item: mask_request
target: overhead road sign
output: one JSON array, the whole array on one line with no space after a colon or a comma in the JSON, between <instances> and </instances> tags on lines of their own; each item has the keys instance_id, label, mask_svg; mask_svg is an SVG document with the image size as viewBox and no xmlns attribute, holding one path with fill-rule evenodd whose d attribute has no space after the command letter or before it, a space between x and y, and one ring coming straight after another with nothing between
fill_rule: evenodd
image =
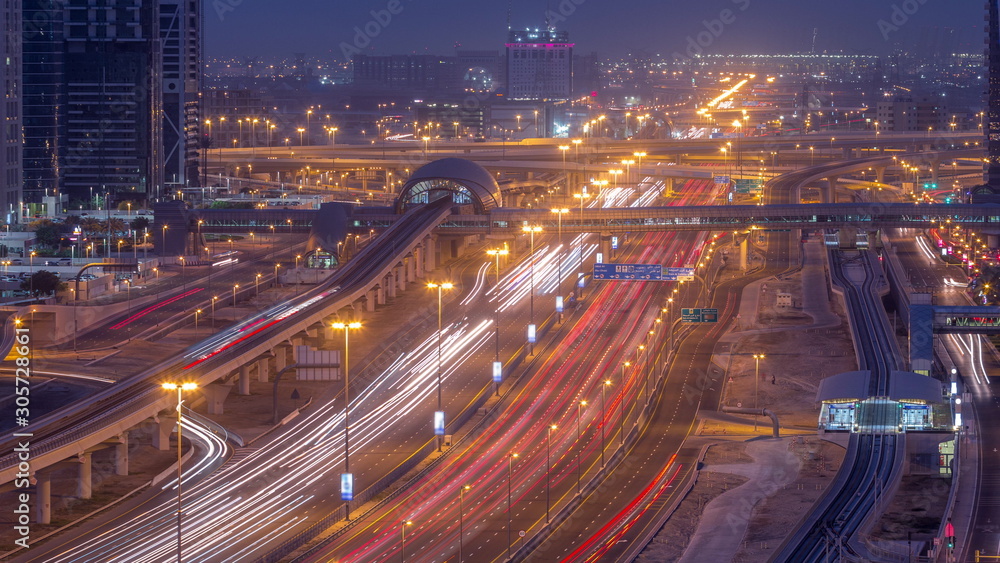
<instances>
[{"instance_id":1,"label":"overhead road sign","mask_svg":"<svg viewBox=\"0 0 1000 563\"><path fill-rule=\"evenodd\" d=\"M714 177L714 183L718 185L728 185L730 182L730 176L724 175L718 175Z\"/></svg>"},{"instance_id":2,"label":"overhead road sign","mask_svg":"<svg viewBox=\"0 0 1000 563\"><path fill-rule=\"evenodd\" d=\"M702 309L696 308L690 309L682 308L681 313L681 318L682 322L691 323L714 323L718 321L718 310L715 308L706 308Z\"/></svg>"},{"instance_id":3,"label":"overhead road sign","mask_svg":"<svg viewBox=\"0 0 1000 563\"><path fill-rule=\"evenodd\" d=\"M604 263L595 263L593 273L594 280L626 280L649 281L662 281L663 277L663 267L658 264L626 264Z\"/></svg>"},{"instance_id":4,"label":"overhead road sign","mask_svg":"<svg viewBox=\"0 0 1000 563\"><path fill-rule=\"evenodd\" d=\"M665 268L664 279L666 281L694 281L694 268L684 267L670 267Z\"/></svg>"}]
</instances>

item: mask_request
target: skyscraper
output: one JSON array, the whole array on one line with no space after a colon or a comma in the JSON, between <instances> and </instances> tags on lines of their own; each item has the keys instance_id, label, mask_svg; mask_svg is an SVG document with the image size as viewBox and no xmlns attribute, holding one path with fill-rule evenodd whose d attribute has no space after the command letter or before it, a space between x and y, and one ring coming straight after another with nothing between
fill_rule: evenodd
<instances>
[{"instance_id":1,"label":"skyscraper","mask_svg":"<svg viewBox=\"0 0 1000 563\"><path fill-rule=\"evenodd\" d=\"M160 199L174 191L166 182L182 185L197 182L198 98L200 87L200 32L201 0L66 0L58 3L24 1L22 49L24 53L24 139L25 201L36 202L46 195L66 195L71 205L94 206L98 197L108 196L110 203Z\"/></svg>"},{"instance_id":2,"label":"skyscraper","mask_svg":"<svg viewBox=\"0 0 1000 563\"><path fill-rule=\"evenodd\" d=\"M988 4L987 27L987 46L985 56L988 69L987 118L987 137L986 141L988 152L986 161L984 165L984 180L991 194L1000 194L1000 0L990 0Z\"/></svg>"},{"instance_id":3,"label":"skyscraper","mask_svg":"<svg viewBox=\"0 0 1000 563\"><path fill-rule=\"evenodd\" d=\"M17 221L20 204L22 179L21 128L22 77L21 66L21 7L19 1L11 1L0 4L0 80L4 87L3 103L0 107L0 177L0 219L8 223Z\"/></svg>"},{"instance_id":4,"label":"skyscraper","mask_svg":"<svg viewBox=\"0 0 1000 563\"><path fill-rule=\"evenodd\" d=\"M201 60L200 42L201 6L200 0L159 0L159 26L162 49L162 71L161 78L163 102L163 114L164 180L170 186L198 185L198 157L200 124Z\"/></svg>"},{"instance_id":5,"label":"skyscraper","mask_svg":"<svg viewBox=\"0 0 1000 563\"><path fill-rule=\"evenodd\" d=\"M569 43L568 32L557 32L551 26L543 30L510 31L506 48L506 67L507 97L512 100L565 100L571 98L573 78L572 66L573 62L573 44Z\"/></svg>"}]
</instances>

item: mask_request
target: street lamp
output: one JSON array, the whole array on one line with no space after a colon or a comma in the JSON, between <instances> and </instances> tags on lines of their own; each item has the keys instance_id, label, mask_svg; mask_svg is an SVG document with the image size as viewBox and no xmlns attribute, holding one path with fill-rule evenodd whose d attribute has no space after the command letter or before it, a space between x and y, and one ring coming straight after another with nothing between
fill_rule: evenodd
<instances>
[{"instance_id":1,"label":"street lamp","mask_svg":"<svg viewBox=\"0 0 1000 563\"><path fill-rule=\"evenodd\" d=\"M255 273L255 298L260 296L259 295L259 282L263 274L259 273Z\"/></svg>"},{"instance_id":2,"label":"street lamp","mask_svg":"<svg viewBox=\"0 0 1000 563\"><path fill-rule=\"evenodd\" d=\"M754 409L758 409L758 400L759 378L759 364L760 360L765 358L765 354L754 354L753 357L755 361L755 388L754 405ZM754 417L754 430L757 431L757 415L755 412Z\"/></svg>"},{"instance_id":3,"label":"street lamp","mask_svg":"<svg viewBox=\"0 0 1000 563\"><path fill-rule=\"evenodd\" d=\"M535 258L534 255L534 234L537 232L542 232L542 227L538 226L523 226L521 231L528 233L530 237L530 261L529 265L530 275L529 321L529 323L533 328L535 324L534 319L534 267ZM533 343L529 343L529 355L533 355Z\"/></svg>"},{"instance_id":4,"label":"street lamp","mask_svg":"<svg viewBox=\"0 0 1000 563\"><path fill-rule=\"evenodd\" d=\"M620 380L622 397L620 403L620 443L624 444L624 417L625 419L624 409L625 373L626 369L632 365L630 361L624 361L621 367L621 375ZM640 349L644 348L644 346L640 345ZM637 359L637 366L639 365ZM638 349L637 354L638 356Z\"/></svg>"},{"instance_id":5,"label":"street lamp","mask_svg":"<svg viewBox=\"0 0 1000 563\"><path fill-rule=\"evenodd\" d=\"M198 328L198 324L199 316L202 312L202 310L200 309L196 309L194 313L195 325L196 331Z\"/></svg>"},{"instance_id":6,"label":"street lamp","mask_svg":"<svg viewBox=\"0 0 1000 563\"><path fill-rule=\"evenodd\" d=\"M564 178L566 188L563 195L568 195L569 191L569 179L567 170L566 165L566 151L568 151L570 147L567 145L559 145L558 148L562 155L562 159Z\"/></svg>"},{"instance_id":7,"label":"street lamp","mask_svg":"<svg viewBox=\"0 0 1000 563\"><path fill-rule=\"evenodd\" d=\"M182 407L183 403L182 396L183 391L191 391L197 389L197 384L192 382L179 384L175 383L164 383L161 385L163 389L171 391L177 390L177 440L178 450L177 477L178 481L177 486L177 553L178 563L182 562L182 453Z\"/></svg>"},{"instance_id":8,"label":"street lamp","mask_svg":"<svg viewBox=\"0 0 1000 563\"><path fill-rule=\"evenodd\" d=\"M562 280L561 270L562 254L562 247L563 243L561 227L562 216L570 211L566 208L557 208L550 210L557 215L557 236L560 248L557 254L557 307L562 296L561 286Z\"/></svg>"},{"instance_id":9,"label":"street lamp","mask_svg":"<svg viewBox=\"0 0 1000 563\"><path fill-rule=\"evenodd\" d=\"M577 417L576 421L577 439L577 451L576 455L577 459L577 494L581 494L582 467L580 457L580 451L582 450L581 437L581 408L587 405L587 401L582 400L577 403Z\"/></svg>"},{"instance_id":10,"label":"street lamp","mask_svg":"<svg viewBox=\"0 0 1000 563\"><path fill-rule=\"evenodd\" d=\"M507 537L508 541L507 552L508 560L511 556L511 530L512 526L511 517L512 512L511 501L512 496L511 493L512 469L513 461L519 454L511 452L508 456L507 505L508 524L507 529Z\"/></svg>"},{"instance_id":11,"label":"street lamp","mask_svg":"<svg viewBox=\"0 0 1000 563\"><path fill-rule=\"evenodd\" d=\"M400 523L401 529L401 561L405 563L405 532L406 526L412 525L412 521L408 520L405 520Z\"/></svg>"},{"instance_id":12,"label":"street lamp","mask_svg":"<svg viewBox=\"0 0 1000 563\"><path fill-rule=\"evenodd\" d=\"M362 327L361 322L352 322L348 323L340 322L336 322L331 325L333 329L344 330L345 344L343 363L344 388L345 400L345 470L341 480L342 484L342 498L345 502L345 519L350 520L349 502L353 497L353 478L350 473L349 464L349 408L350 404L349 397L349 336L350 330L356 330ZM351 484L349 492L344 489L345 480Z\"/></svg>"},{"instance_id":13,"label":"street lamp","mask_svg":"<svg viewBox=\"0 0 1000 563\"><path fill-rule=\"evenodd\" d=\"M459 526L460 526L460 542L459 563L464 562L464 492L470 490L472 486L464 485L459 489L460 497Z\"/></svg>"},{"instance_id":14,"label":"street lamp","mask_svg":"<svg viewBox=\"0 0 1000 563\"><path fill-rule=\"evenodd\" d=\"M218 299L218 296L213 296L211 302L212 329L214 330L215 328L215 317L214 315L215 303Z\"/></svg>"},{"instance_id":15,"label":"street lamp","mask_svg":"<svg viewBox=\"0 0 1000 563\"><path fill-rule=\"evenodd\" d=\"M499 326L500 322L499 310L500 268L499 260L501 256L506 256L510 252L506 248L488 249L487 254L495 258L496 268L496 286L495 331L495 345L496 349L495 360L495 367L500 361L499 357L500 349ZM499 397L499 383L496 384L496 393Z\"/></svg>"},{"instance_id":16,"label":"street lamp","mask_svg":"<svg viewBox=\"0 0 1000 563\"><path fill-rule=\"evenodd\" d=\"M550 453L551 445L551 432L557 429L557 425L553 424L547 428L546 453L546 523L550 523L550 487L551 479L550 475L551 469Z\"/></svg>"},{"instance_id":17,"label":"street lamp","mask_svg":"<svg viewBox=\"0 0 1000 563\"><path fill-rule=\"evenodd\" d=\"M604 454L606 439L605 433L606 413L606 388L611 385L611 380L605 380L601 386L601 408L602 412L601 419L601 460L602 470L605 466L605 452Z\"/></svg>"},{"instance_id":18,"label":"street lamp","mask_svg":"<svg viewBox=\"0 0 1000 563\"><path fill-rule=\"evenodd\" d=\"M437 435L438 449L439 453L442 449L444 425L444 413L442 405L442 291L446 289L453 289L454 285L450 282L437 283L431 282L426 286L430 289L436 289L438 300L438 321L437 344L437 410L435 414L435 432Z\"/></svg>"}]
</instances>

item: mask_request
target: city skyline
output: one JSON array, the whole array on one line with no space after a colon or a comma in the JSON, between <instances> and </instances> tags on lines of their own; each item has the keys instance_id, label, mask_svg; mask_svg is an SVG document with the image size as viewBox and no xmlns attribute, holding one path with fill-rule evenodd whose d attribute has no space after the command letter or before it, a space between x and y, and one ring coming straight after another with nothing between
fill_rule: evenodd
<instances>
[{"instance_id":1,"label":"city skyline","mask_svg":"<svg viewBox=\"0 0 1000 563\"><path fill-rule=\"evenodd\" d=\"M781 0L764 5L751 0L719 0L710 4L680 6L646 0L631 3L628 11L607 3L579 0L545 1L514 0L510 6L510 24L513 29L543 27L547 14L551 26L568 31L579 52L599 52L602 56L616 57L637 51L664 56L703 54L811 52L815 29L815 51L882 54L916 45L924 27L950 27L955 29L955 50L977 52L981 49L982 7L974 3L955 4L910 2L868 2L806 3ZM304 1L295 11L243 4L232 0L224 0L206 6L206 56L212 58L300 53L343 61L352 54L450 54L456 49L501 49L505 40L508 4L497 2L475 7L474 24L468 23L469 6L456 0L439 0L433 10L402 0L362 3Z\"/></svg>"}]
</instances>

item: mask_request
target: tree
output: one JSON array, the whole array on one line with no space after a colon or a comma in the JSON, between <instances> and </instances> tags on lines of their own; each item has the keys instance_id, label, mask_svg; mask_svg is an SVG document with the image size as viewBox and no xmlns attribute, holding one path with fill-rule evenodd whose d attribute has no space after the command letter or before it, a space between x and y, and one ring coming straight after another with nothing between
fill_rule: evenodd
<instances>
[{"instance_id":1,"label":"tree","mask_svg":"<svg viewBox=\"0 0 1000 563\"><path fill-rule=\"evenodd\" d=\"M61 236L59 227L52 224L47 225L41 225L35 229L35 239L38 244L48 247L58 247Z\"/></svg>"},{"instance_id":2,"label":"tree","mask_svg":"<svg viewBox=\"0 0 1000 563\"><path fill-rule=\"evenodd\" d=\"M82 219L80 225L84 233L91 237L102 230L101 222L96 218L88 216Z\"/></svg>"},{"instance_id":3,"label":"tree","mask_svg":"<svg viewBox=\"0 0 1000 563\"><path fill-rule=\"evenodd\" d=\"M131 221L130 226L134 231L138 232L142 231L150 226L150 220L146 217L137 217Z\"/></svg>"},{"instance_id":4,"label":"tree","mask_svg":"<svg viewBox=\"0 0 1000 563\"><path fill-rule=\"evenodd\" d=\"M23 290L31 292L36 297L42 295L47 295L52 294L61 289L64 289L65 284L61 283L57 274L45 270L41 270L31 275L31 277L22 281L19 287Z\"/></svg>"}]
</instances>

